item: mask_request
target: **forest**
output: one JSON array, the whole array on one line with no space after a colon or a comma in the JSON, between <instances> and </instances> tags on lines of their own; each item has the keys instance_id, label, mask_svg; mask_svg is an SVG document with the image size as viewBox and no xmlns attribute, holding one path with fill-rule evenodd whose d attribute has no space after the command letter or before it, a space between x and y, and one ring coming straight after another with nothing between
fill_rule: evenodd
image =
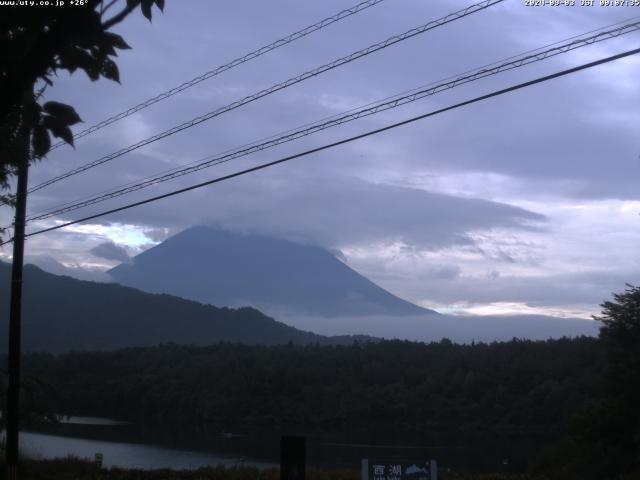
<instances>
[{"instance_id":1,"label":"forest","mask_svg":"<svg viewBox=\"0 0 640 480\"><path fill-rule=\"evenodd\" d=\"M353 342L349 345L294 344L254 346L222 342L208 347L172 344L97 352L29 353L23 356L24 379L21 400L24 421L41 421L52 414L98 415L136 422L209 423L233 431L255 427L281 431L285 427L304 432L338 432L353 428L393 428L404 432L451 431L466 435L474 430L483 436L493 432L510 432L527 435L546 435L549 441L533 456L531 470L555 478L637 478L640 473L640 349L640 287L629 286L626 291L603 303L599 338L583 337L541 341L514 339L510 342L455 344L446 339L428 344L404 341Z\"/></svg>"},{"instance_id":2,"label":"forest","mask_svg":"<svg viewBox=\"0 0 640 480\"><path fill-rule=\"evenodd\" d=\"M426 344L398 341L354 343L350 346L323 346L317 345L252 346L224 343L207 347L169 345L147 348L132 348L109 352L74 352L60 355L46 354L26 354L22 363L35 393L47 386L47 409L55 397L58 413L99 415L134 421L177 419L216 422L224 425L291 426L314 430L331 431L353 426L381 426L412 430L440 428L483 428L534 431L559 430L576 411L595 398L604 363L604 351L598 339L584 337L536 342L517 340L505 343L458 345L447 340ZM37 405L26 391L25 401Z\"/></svg>"}]
</instances>

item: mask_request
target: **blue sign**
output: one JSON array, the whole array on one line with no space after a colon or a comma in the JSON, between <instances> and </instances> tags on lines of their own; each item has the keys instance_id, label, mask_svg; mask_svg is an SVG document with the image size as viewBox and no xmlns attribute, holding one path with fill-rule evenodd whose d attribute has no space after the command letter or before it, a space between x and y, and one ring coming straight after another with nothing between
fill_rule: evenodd
<instances>
[{"instance_id":1,"label":"blue sign","mask_svg":"<svg viewBox=\"0 0 640 480\"><path fill-rule=\"evenodd\" d=\"M369 459L362 459L362 480L437 480L437 466L435 460L403 461Z\"/></svg>"}]
</instances>

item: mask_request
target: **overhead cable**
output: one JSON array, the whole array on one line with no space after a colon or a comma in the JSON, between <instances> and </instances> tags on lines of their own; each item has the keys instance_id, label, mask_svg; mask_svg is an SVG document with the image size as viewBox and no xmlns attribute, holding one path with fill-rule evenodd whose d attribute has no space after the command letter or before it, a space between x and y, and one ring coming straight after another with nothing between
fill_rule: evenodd
<instances>
[{"instance_id":1,"label":"overhead cable","mask_svg":"<svg viewBox=\"0 0 640 480\"><path fill-rule=\"evenodd\" d=\"M382 41L294 77L253 94L225 106L202 115L112 153L90 162L45 181L31 188L28 193L32 193L60 181L110 161L123 155L209 120L213 118L296 84L334 69L358 59L441 26L460 19L488 8L505 0L483 0L483 1L469 6L463 9L386 39Z\"/></svg>"},{"instance_id":2,"label":"overhead cable","mask_svg":"<svg viewBox=\"0 0 640 480\"><path fill-rule=\"evenodd\" d=\"M204 73L192 79L142 102L128 109L90 126L74 134L74 139L78 139L93 133L105 127L134 114L154 104L167 99L202 82L240 65L250 61L276 49L291 43L328 26L380 3L385 0L367 0L344 10L273 42ZM66 144L63 140L52 145L51 150Z\"/></svg>"},{"instance_id":3,"label":"overhead cable","mask_svg":"<svg viewBox=\"0 0 640 480\"><path fill-rule=\"evenodd\" d=\"M446 112L525 88L620 59L640 53L640 47L625 52L607 57L525 82L521 83L443 108L417 116L351 137L279 159L193 185L166 193L78 219L29 233L25 237L30 237L53 231L139 206L151 203L210 185L228 180L261 170L299 158L303 157L393 129ZM4 242L0 246L12 242L13 238Z\"/></svg>"},{"instance_id":4,"label":"overhead cable","mask_svg":"<svg viewBox=\"0 0 640 480\"><path fill-rule=\"evenodd\" d=\"M551 48L531 54L519 56L508 62L493 64L440 83L432 84L420 90L413 90L408 94L400 95L325 121L321 121L270 139L261 143L256 143L223 153L207 157L194 164L164 172L135 183L131 183L121 187L76 201L67 203L44 212L30 216L27 221L42 220L66 213L136 191L220 164L319 132L323 130L398 107L461 85L547 59L586 46L640 30L640 21L568 42L559 44Z\"/></svg>"}]
</instances>

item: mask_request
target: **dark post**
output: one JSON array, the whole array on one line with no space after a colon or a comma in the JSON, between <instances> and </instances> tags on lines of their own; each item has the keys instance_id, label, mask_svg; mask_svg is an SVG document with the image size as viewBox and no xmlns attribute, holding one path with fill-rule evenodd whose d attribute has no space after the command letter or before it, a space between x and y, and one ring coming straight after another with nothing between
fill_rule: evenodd
<instances>
[{"instance_id":1,"label":"dark post","mask_svg":"<svg viewBox=\"0 0 640 480\"><path fill-rule=\"evenodd\" d=\"M6 455L8 480L15 480L19 477L17 473L19 452L18 448L20 375L22 279L23 269L25 223L28 175L28 155L25 155L24 160L18 167L18 174L14 228L11 289L9 329L8 366L8 383L6 416Z\"/></svg>"},{"instance_id":2,"label":"dark post","mask_svg":"<svg viewBox=\"0 0 640 480\"><path fill-rule=\"evenodd\" d=\"M299 436L283 436L281 440L280 480L305 480L306 460L306 441L305 437Z\"/></svg>"}]
</instances>

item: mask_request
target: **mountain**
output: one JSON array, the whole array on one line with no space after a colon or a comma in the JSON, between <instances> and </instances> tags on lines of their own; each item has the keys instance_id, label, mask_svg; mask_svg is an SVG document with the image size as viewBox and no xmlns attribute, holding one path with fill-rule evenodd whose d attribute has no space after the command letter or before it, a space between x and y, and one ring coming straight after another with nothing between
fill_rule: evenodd
<instances>
[{"instance_id":1,"label":"mountain","mask_svg":"<svg viewBox=\"0 0 640 480\"><path fill-rule=\"evenodd\" d=\"M218 306L253 306L296 328L324 335L352 335L363 334L375 337L408 339L418 341L437 341L445 337L457 342L509 340L513 338L544 339L597 334L597 322L580 319L565 319L539 315L481 316L465 316L443 315L414 305L391 294L351 269L327 250L264 236L234 233L214 228L200 226L186 230L133 258L131 263L120 265L108 272L116 282L153 293L166 293Z\"/></svg>"},{"instance_id":2,"label":"mountain","mask_svg":"<svg viewBox=\"0 0 640 480\"><path fill-rule=\"evenodd\" d=\"M297 344L322 343L352 343L357 337L330 338L299 330L276 321L252 308L231 309L214 307L168 295L149 294L122 285L83 281L64 276L52 275L32 265L26 265L24 272L22 342L24 351L41 351L60 352L72 350L106 350L134 346L151 346L170 342L182 344L208 345L222 341L250 344L285 344L291 341ZM10 265L0 262L0 294L4 300L2 304L8 313L10 277ZM0 351L7 351L8 314L0 315Z\"/></svg>"},{"instance_id":3,"label":"mountain","mask_svg":"<svg viewBox=\"0 0 640 480\"><path fill-rule=\"evenodd\" d=\"M278 320L302 330L310 330L321 335L347 335L356 333L369 335L373 337L390 339L394 338L425 342L438 341L445 337L457 343L509 341L515 338L531 340L540 340L555 339L565 337L598 336L599 322L580 318L561 318L543 315L442 315L426 315L394 317L381 316L349 317L277 316Z\"/></svg>"},{"instance_id":4,"label":"mountain","mask_svg":"<svg viewBox=\"0 0 640 480\"><path fill-rule=\"evenodd\" d=\"M32 264L49 273L60 276L67 276L81 280L101 282L111 282L112 280L108 274L102 271L83 268L79 266L75 268L71 268L64 265L45 253L44 255L28 255L25 259L25 263Z\"/></svg>"},{"instance_id":5,"label":"mountain","mask_svg":"<svg viewBox=\"0 0 640 480\"><path fill-rule=\"evenodd\" d=\"M217 306L252 306L272 314L284 312L303 315L318 315L327 317L344 316L386 315L393 316L435 314L436 312L419 307L393 295L350 268L326 250L318 247L303 245L280 239L247 234L240 234L209 227L200 226L188 229L133 258L132 263L119 265L108 272L117 283L154 293L166 293Z\"/></svg>"}]
</instances>

